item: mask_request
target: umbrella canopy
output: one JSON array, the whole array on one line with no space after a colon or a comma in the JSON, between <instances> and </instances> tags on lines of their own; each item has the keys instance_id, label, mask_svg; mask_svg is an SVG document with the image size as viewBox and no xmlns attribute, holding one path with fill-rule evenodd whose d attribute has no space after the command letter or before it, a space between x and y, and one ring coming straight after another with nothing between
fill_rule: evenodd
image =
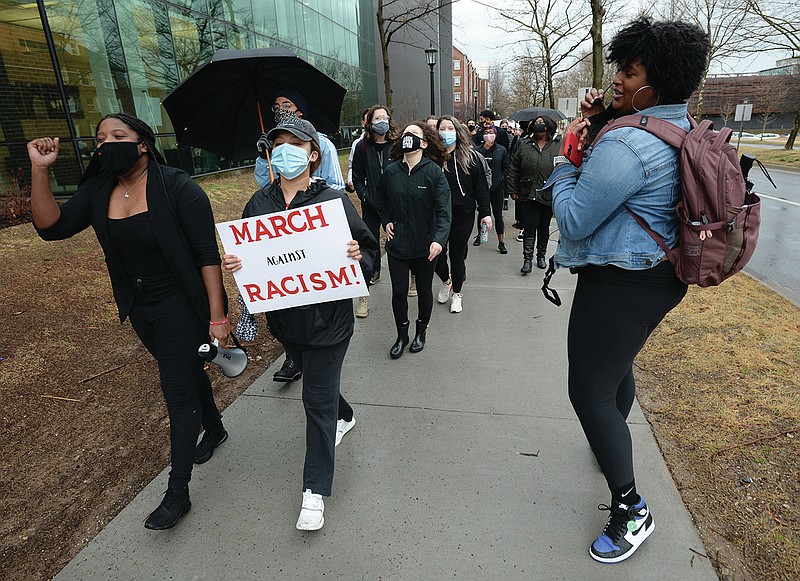
<instances>
[{"instance_id":1,"label":"umbrella canopy","mask_svg":"<svg viewBox=\"0 0 800 581\"><path fill-rule=\"evenodd\" d=\"M533 120L541 116L547 116L557 122L557 121L566 119L566 116L561 112L554 109L542 107L532 107L520 110L512 114L509 119L519 122L525 122Z\"/></svg>"},{"instance_id":2,"label":"umbrella canopy","mask_svg":"<svg viewBox=\"0 0 800 581\"><path fill-rule=\"evenodd\" d=\"M338 129L341 109L346 89L328 76L292 52L282 47L271 47L265 49L243 50L217 50L209 61L201 66L165 97L162 103L172 122L179 143L209 150L233 161L252 159L257 155L255 144L262 131L274 126L272 107L275 97L287 90L299 93L306 99L304 118L311 122L319 132L332 133Z\"/></svg>"}]
</instances>

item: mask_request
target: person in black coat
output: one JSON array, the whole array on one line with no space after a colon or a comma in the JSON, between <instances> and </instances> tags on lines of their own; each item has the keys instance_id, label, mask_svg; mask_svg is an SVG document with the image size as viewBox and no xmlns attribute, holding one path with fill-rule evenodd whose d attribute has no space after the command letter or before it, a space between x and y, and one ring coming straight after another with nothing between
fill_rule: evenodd
<instances>
[{"instance_id":1,"label":"person in black coat","mask_svg":"<svg viewBox=\"0 0 800 581\"><path fill-rule=\"evenodd\" d=\"M392 284L392 307L399 337L389 351L393 359L400 358L409 342L408 294L409 273L416 277L419 314L416 323L416 334L409 350L414 354L423 350L433 305L432 283L437 259L448 239L451 220L450 191L441 167L446 155L443 145L430 127L422 123L411 123L393 147L391 156L403 158L389 165L378 186L375 197L382 224L387 234L386 250Z\"/></svg>"},{"instance_id":2,"label":"person in black coat","mask_svg":"<svg viewBox=\"0 0 800 581\"><path fill-rule=\"evenodd\" d=\"M301 530L319 530L324 524L324 505L322 497L331 495L334 467L335 447L355 423L353 411L340 392L341 369L355 324L352 299L344 299L267 312L268 330L286 347L287 355L303 370L303 389L302 396L307 422L302 508L295 528ZM264 215L336 199L341 199L354 240L348 242L347 257L360 261L365 280L369 280L379 255L379 245L350 201L341 191L330 188L320 179L311 177L319 158L319 139L316 130L308 121L290 118L281 122L267 134L270 143L272 166L278 178L253 195L244 210L243 217ZM223 260L226 270L235 271L241 268L243 262L236 255L224 254Z\"/></svg>"},{"instance_id":3,"label":"person in black coat","mask_svg":"<svg viewBox=\"0 0 800 581\"><path fill-rule=\"evenodd\" d=\"M475 212L477 207L479 223L486 225L487 231L492 228L491 210L487 178L480 155L473 149L471 140L464 126L453 117L446 114L439 119L438 130L450 156L444 166L446 178L451 191L452 223L447 246L440 256L436 266L436 273L443 283L437 297L438 303L443 304L450 300L450 310L453 314L462 312L462 288L466 274L466 256L469 239L475 222Z\"/></svg>"},{"instance_id":4,"label":"person in black coat","mask_svg":"<svg viewBox=\"0 0 800 581\"><path fill-rule=\"evenodd\" d=\"M483 145L477 148L477 152L484 156L491 171L492 183L489 191L495 230L498 238L498 252L506 255L508 251L504 241L504 222L502 213L504 208L504 200L507 176L510 163L510 157L507 150L501 145L495 142L496 131L494 127L488 127L484 129ZM481 244L479 233L473 244L477 246Z\"/></svg>"},{"instance_id":5,"label":"person in black coat","mask_svg":"<svg viewBox=\"0 0 800 581\"><path fill-rule=\"evenodd\" d=\"M31 202L34 226L44 240L64 240L92 226L103 250L121 323L128 317L139 338L158 363L162 390L170 419L171 465L167 492L159 507L148 516L144 527L157 530L171 528L191 507L188 488L193 464L210 460L215 448L227 438L198 349L210 339L226 344L230 330L211 205L204 191L183 171L167 166L156 148L153 130L138 118L120 113L103 117L96 130L98 145L75 194L61 207L55 201L50 187L49 170L59 154L59 139L42 138L31 141L27 146L32 165ZM206 433L198 446L196 439L202 423Z\"/></svg>"}]
</instances>

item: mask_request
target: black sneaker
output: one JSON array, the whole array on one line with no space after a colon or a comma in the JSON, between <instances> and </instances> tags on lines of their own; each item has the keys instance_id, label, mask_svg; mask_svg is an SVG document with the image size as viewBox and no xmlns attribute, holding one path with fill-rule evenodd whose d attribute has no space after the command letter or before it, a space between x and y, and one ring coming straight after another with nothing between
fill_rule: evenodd
<instances>
[{"instance_id":1,"label":"black sneaker","mask_svg":"<svg viewBox=\"0 0 800 581\"><path fill-rule=\"evenodd\" d=\"M589 551L592 558L602 563L615 563L623 561L632 555L654 530L654 523L653 518L643 498L633 507L612 500L612 506L598 505L599 510L609 510L611 514L602 534L594 541Z\"/></svg>"},{"instance_id":2,"label":"black sneaker","mask_svg":"<svg viewBox=\"0 0 800 581\"><path fill-rule=\"evenodd\" d=\"M499 242L498 247L498 249L499 253L503 254L507 254L508 252L507 248L504 242Z\"/></svg>"},{"instance_id":3,"label":"black sneaker","mask_svg":"<svg viewBox=\"0 0 800 581\"><path fill-rule=\"evenodd\" d=\"M473 242L473 246L480 246L481 244L480 235L476 235L476 236Z\"/></svg>"},{"instance_id":4,"label":"black sneaker","mask_svg":"<svg viewBox=\"0 0 800 581\"><path fill-rule=\"evenodd\" d=\"M148 517L145 523L145 528L152 530L163 530L171 528L178 522L178 520L190 510L191 506L188 487L178 489L168 488L160 505Z\"/></svg>"},{"instance_id":5,"label":"black sneaker","mask_svg":"<svg viewBox=\"0 0 800 581\"><path fill-rule=\"evenodd\" d=\"M209 460L213 455L214 449L228 439L228 432L220 425L218 429L206 430L200 442L196 447L195 454L194 463L201 464Z\"/></svg>"},{"instance_id":6,"label":"black sneaker","mask_svg":"<svg viewBox=\"0 0 800 581\"><path fill-rule=\"evenodd\" d=\"M505 199L503 205L503 210L506 211L508 210L508 201L509 200Z\"/></svg>"},{"instance_id":7,"label":"black sneaker","mask_svg":"<svg viewBox=\"0 0 800 581\"><path fill-rule=\"evenodd\" d=\"M273 376L273 381L280 382L290 382L299 379L302 375L302 369L294 363L291 359L287 358L280 370L277 371Z\"/></svg>"}]
</instances>

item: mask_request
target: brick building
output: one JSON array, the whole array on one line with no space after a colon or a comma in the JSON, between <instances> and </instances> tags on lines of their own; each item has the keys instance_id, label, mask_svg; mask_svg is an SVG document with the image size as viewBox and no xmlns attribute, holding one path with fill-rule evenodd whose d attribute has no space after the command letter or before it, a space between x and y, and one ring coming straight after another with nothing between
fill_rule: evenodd
<instances>
[{"instance_id":1,"label":"brick building","mask_svg":"<svg viewBox=\"0 0 800 581\"><path fill-rule=\"evenodd\" d=\"M463 121L476 117L479 112L487 107L488 99L488 81L481 78L468 56L455 46L453 46L452 67L453 116ZM477 99L474 93L477 89Z\"/></svg>"}]
</instances>

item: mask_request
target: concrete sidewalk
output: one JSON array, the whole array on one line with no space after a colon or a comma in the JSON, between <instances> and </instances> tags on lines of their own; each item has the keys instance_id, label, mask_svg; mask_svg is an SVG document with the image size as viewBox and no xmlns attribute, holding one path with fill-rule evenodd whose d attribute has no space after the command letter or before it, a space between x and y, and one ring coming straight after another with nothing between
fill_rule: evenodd
<instances>
[{"instance_id":1,"label":"concrete sidewalk","mask_svg":"<svg viewBox=\"0 0 800 581\"><path fill-rule=\"evenodd\" d=\"M540 291L542 270L520 277L521 245L508 228L509 255L497 254L494 234L484 246L470 248L462 314L450 314L448 306L435 304L425 351L392 361L387 353L395 338L388 273L372 290L370 317L358 321L343 370L343 391L355 410L357 423L338 448L333 495L325 501L325 528L315 533L298 532L294 526L300 508L305 434L299 381L284 387L270 380L282 358L224 412L229 439L207 464L195 467L191 489L193 508L172 531L147 531L142 523L166 490L167 470L157 477L56 577L60 580L115 579L160 579L509 580L522 579L709 580L717 578L694 527L637 404L630 419L635 451L637 484L654 514L657 530L635 555L619 565L602 565L589 558L588 546L601 531L608 513L597 510L610 496L567 398L566 327L576 278L560 270L552 281L565 303L560 309L545 301ZM411 298L410 319L416 315L416 300Z\"/></svg>"}]
</instances>

